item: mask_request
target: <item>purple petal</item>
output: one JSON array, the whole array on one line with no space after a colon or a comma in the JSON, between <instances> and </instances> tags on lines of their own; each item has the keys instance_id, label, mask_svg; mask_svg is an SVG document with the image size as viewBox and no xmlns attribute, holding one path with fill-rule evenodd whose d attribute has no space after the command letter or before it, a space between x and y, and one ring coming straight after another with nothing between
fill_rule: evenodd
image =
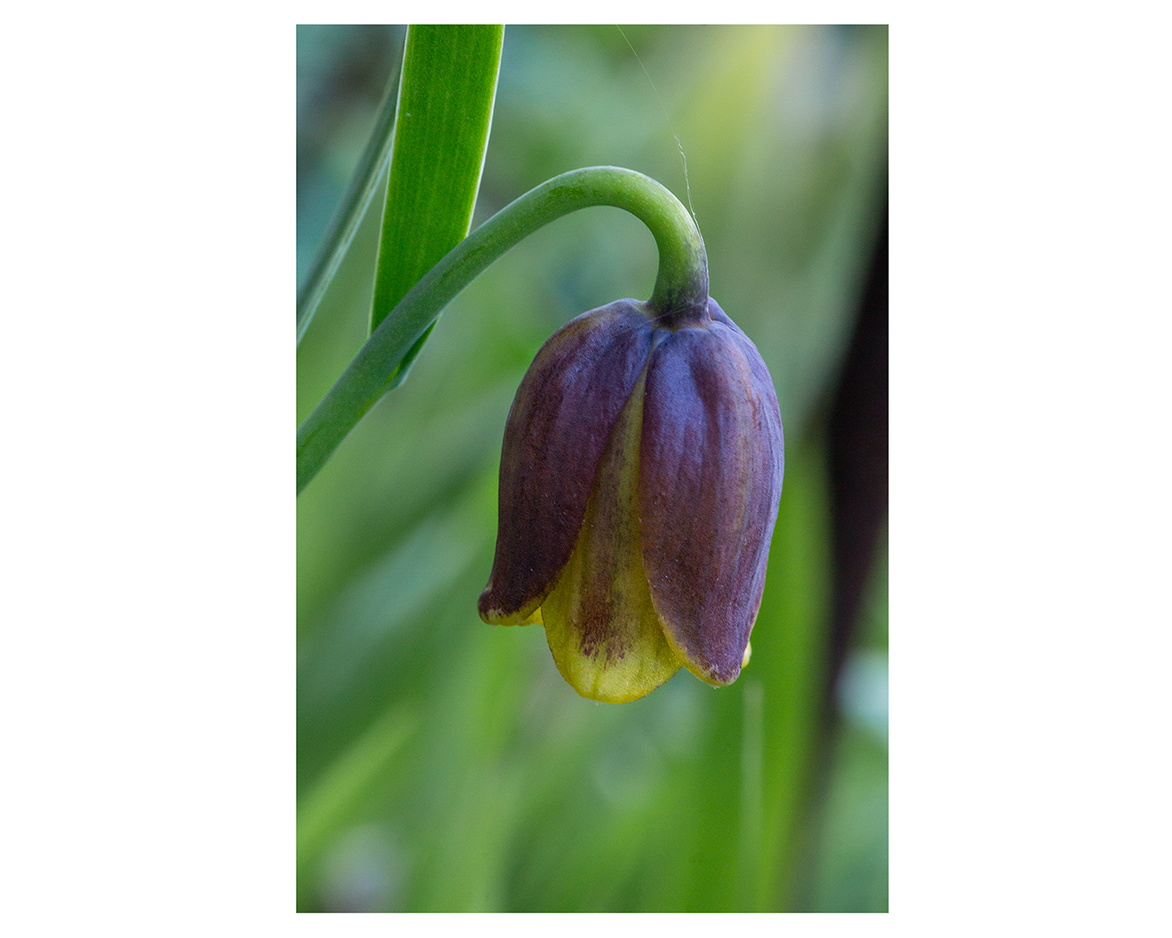
<instances>
[{"instance_id":1,"label":"purple petal","mask_svg":"<svg viewBox=\"0 0 1172 938\"><path fill-rule=\"evenodd\" d=\"M782 427L775 391L764 362L750 340L711 302L713 322L708 328L683 328L656 347L648 366L641 451L640 500L644 562L655 607L665 622L668 637L681 652L690 670L710 683L727 684L737 677L760 604L769 549L782 486L784 455Z\"/></svg>"},{"instance_id":2,"label":"purple petal","mask_svg":"<svg viewBox=\"0 0 1172 938\"><path fill-rule=\"evenodd\" d=\"M538 353L518 391L507 421L500 468L498 536L492 574L479 602L480 615L491 623L527 619L546 597L568 561L581 528L591 487L603 452L620 413L646 363L653 327L639 302L622 300L580 315L554 334Z\"/></svg>"}]
</instances>

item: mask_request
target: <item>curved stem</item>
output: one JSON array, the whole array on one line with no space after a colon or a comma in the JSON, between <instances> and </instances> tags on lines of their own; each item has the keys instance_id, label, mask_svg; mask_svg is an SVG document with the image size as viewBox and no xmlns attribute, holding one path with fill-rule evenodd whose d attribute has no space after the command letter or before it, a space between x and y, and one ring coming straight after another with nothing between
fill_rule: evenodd
<instances>
[{"instance_id":1,"label":"curved stem","mask_svg":"<svg viewBox=\"0 0 1172 938\"><path fill-rule=\"evenodd\" d=\"M666 188L643 174L616 167L592 167L568 172L545 182L507 206L474 231L442 259L403 298L374 331L336 383L298 429L297 480L299 494L359 420L396 381L404 358L446 305L496 259L528 235L561 216L583 208L606 205L625 209L645 223L656 240L660 266L649 305L654 313L671 321L707 317L708 281L706 253L698 229L685 208Z\"/></svg>"}]
</instances>

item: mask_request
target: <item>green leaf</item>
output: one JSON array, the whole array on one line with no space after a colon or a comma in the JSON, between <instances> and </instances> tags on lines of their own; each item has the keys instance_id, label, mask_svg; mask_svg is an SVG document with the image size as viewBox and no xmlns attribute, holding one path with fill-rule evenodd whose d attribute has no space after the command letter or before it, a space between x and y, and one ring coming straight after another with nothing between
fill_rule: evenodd
<instances>
[{"instance_id":1,"label":"green leaf","mask_svg":"<svg viewBox=\"0 0 1172 938\"><path fill-rule=\"evenodd\" d=\"M372 332L416 282L466 236L470 227L488 142L503 39L504 26L412 26L408 29L400 87L398 111L372 307L371 328ZM421 341L412 349L404 365L418 352Z\"/></svg>"},{"instance_id":2,"label":"green leaf","mask_svg":"<svg viewBox=\"0 0 1172 938\"><path fill-rule=\"evenodd\" d=\"M298 295L296 340L299 345L331 283L356 236L360 225L379 188L380 180L385 180L385 171L394 137L397 83L392 81L383 96L372 132L338 212L331 222L324 241L312 268Z\"/></svg>"}]
</instances>

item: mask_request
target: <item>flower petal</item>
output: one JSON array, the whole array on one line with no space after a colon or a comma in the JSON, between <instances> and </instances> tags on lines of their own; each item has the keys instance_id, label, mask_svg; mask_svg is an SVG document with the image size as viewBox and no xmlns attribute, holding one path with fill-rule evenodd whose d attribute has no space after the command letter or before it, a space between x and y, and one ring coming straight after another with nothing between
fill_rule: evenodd
<instances>
[{"instance_id":1,"label":"flower petal","mask_svg":"<svg viewBox=\"0 0 1172 938\"><path fill-rule=\"evenodd\" d=\"M548 641L558 669L581 696L606 702L625 702L645 696L673 675L683 663L665 637L664 626L653 605L644 570L637 509L643 389L642 377L621 415L598 469L581 531L567 567L541 608Z\"/></svg>"},{"instance_id":2,"label":"flower petal","mask_svg":"<svg viewBox=\"0 0 1172 938\"><path fill-rule=\"evenodd\" d=\"M640 302L622 300L580 315L554 334L537 354L518 391L507 421L500 468L498 536L492 573L478 605L484 621L511 624L530 621L568 561L580 531L596 470L613 428L646 363L653 327Z\"/></svg>"},{"instance_id":3,"label":"flower petal","mask_svg":"<svg viewBox=\"0 0 1172 938\"><path fill-rule=\"evenodd\" d=\"M665 622L667 637L683 656L688 669L711 684L728 684L739 675L762 595L769 548L781 492L784 462L783 434L776 396L767 368L753 344L710 299L713 322L706 328L682 328L656 347L648 364L641 450L640 501L644 564L656 610Z\"/></svg>"}]
</instances>

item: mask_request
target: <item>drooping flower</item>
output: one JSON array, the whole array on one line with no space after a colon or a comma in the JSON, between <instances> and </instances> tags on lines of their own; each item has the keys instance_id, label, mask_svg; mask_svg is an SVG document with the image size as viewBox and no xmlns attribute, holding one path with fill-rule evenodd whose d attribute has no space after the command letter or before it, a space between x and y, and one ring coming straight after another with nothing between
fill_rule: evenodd
<instances>
[{"instance_id":1,"label":"drooping flower","mask_svg":"<svg viewBox=\"0 0 1172 938\"><path fill-rule=\"evenodd\" d=\"M761 601L769 546L782 488L784 449L780 413L770 374L755 346L711 298L705 315L671 321L636 300L622 300L580 315L554 334L538 353L518 391L506 424L500 472L498 537L492 573L478 605L486 623L543 624L557 668L579 695L600 701L623 702L647 695L683 666L713 686L732 683L748 658L749 639Z\"/></svg>"}]
</instances>

